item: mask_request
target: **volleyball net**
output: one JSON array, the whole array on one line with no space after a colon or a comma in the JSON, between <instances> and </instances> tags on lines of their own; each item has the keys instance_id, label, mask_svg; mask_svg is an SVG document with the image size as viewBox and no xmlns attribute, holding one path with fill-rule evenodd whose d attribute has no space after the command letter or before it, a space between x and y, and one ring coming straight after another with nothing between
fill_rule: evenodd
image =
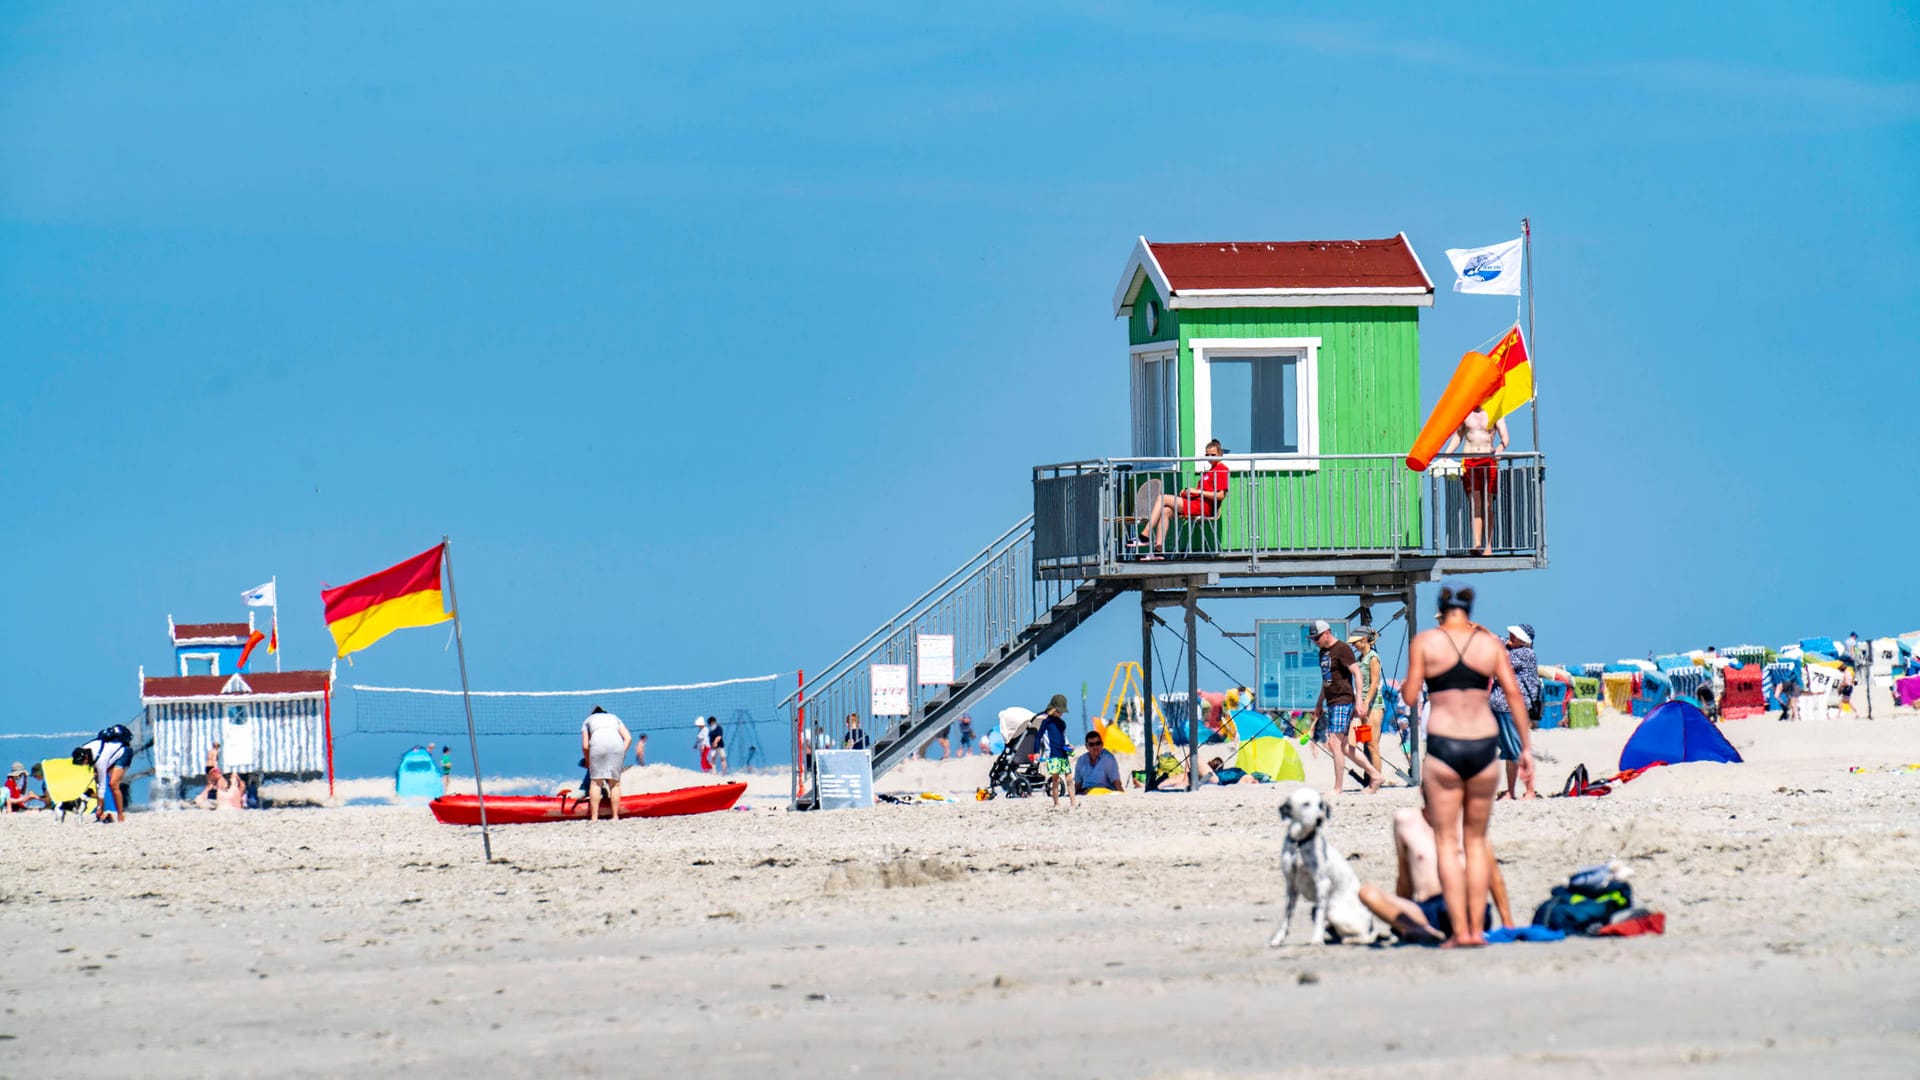
<instances>
[{"instance_id":1,"label":"volleyball net","mask_svg":"<svg viewBox=\"0 0 1920 1080\"><path fill-rule=\"evenodd\" d=\"M781 757L786 741L777 706L777 674L684 685L553 691L475 691L470 694L475 734L485 736L577 735L585 718L596 705L617 715L634 734L677 731L692 739L694 717L718 717L737 764L743 764L740 751L758 746L762 756ZM455 736L467 732L462 691L370 686L353 684L356 733Z\"/></svg>"}]
</instances>

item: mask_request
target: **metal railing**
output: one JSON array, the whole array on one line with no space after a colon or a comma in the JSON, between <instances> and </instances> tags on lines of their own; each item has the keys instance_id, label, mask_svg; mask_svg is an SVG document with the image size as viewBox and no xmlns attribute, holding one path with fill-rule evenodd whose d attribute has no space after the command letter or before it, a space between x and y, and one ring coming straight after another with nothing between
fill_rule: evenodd
<instances>
[{"instance_id":1,"label":"metal railing","mask_svg":"<svg viewBox=\"0 0 1920 1080\"><path fill-rule=\"evenodd\" d=\"M1163 562L1245 563L1249 572L1271 571L1276 560L1375 556L1394 564L1405 558L1491 559L1485 568L1505 568L1517 561L1545 566L1544 457L1534 452L1464 460L1457 455L1438 460L1426 473L1413 473L1398 455L1234 455L1223 459L1228 471L1223 498L1207 499L1212 458L1115 458L1041 466L1034 469L1036 564L1041 574L1081 577L1150 572Z\"/></svg>"},{"instance_id":2,"label":"metal railing","mask_svg":"<svg viewBox=\"0 0 1920 1080\"><path fill-rule=\"evenodd\" d=\"M801 710L805 713L804 747L795 747L795 796L798 801L806 751L815 748L816 733L834 748L847 745L852 715L875 749L898 739L923 716L930 701L937 707L956 685L970 680L980 666L1002 659L1050 609L1072 594L1081 582L1074 577L1039 577L1034 562L1034 519L1030 514L817 673L809 671L802 686L780 703L779 711L788 722L791 739L798 730ZM872 716L871 666L881 663L908 667L906 715ZM921 684L914 639L934 634L953 635L954 683Z\"/></svg>"}]
</instances>

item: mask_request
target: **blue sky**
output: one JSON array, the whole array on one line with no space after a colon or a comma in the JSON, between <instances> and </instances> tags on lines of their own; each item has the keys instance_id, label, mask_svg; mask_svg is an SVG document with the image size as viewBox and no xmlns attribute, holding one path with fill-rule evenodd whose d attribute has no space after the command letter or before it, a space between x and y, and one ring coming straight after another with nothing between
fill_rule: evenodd
<instances>
[{"instance_id":1,"label":"blue sky","mask_svg":"<svg viewBox=\"0 0 1920 1080\"><path fill-rule=\"evenodd\" d=\"M1914 16L1887 5L1730 5L1607 13L1413 7L1353 21L1155 4L694 5L205 5L12 5L0 17L0 448L9 467L0 536L11 616L0 629L0 728L95 728L136 709L135 666L166 664L165 619L240 618L239 591L278 574L289 660L318 665L329 655L317 592L454 536L474 681L493 688L683 682L819 665L1027 511L1030 465L1126 451L1125 332L1108 303L1131 240L1342 238L1408 233L1431 271L1447 247L1496 242L1535 220L1543 447L1550 455L1551 570L1486 582L1488 619L1534 621L1548 659L1594 659L1686 646L1920 627L1911 485L1920 461L1913 344L1920 72ZM1009 687L1010 702L1104 677L1137 641L1135 607L1122 603ZM1463 351L1500 327L1506 302L1444 292L1422 321L1429 400ZM353 680L445 687L456 678L440 633L418 630L359 657ZM1237 625L1270 608L1223 611Z\"/></svg>"}]
</instances>

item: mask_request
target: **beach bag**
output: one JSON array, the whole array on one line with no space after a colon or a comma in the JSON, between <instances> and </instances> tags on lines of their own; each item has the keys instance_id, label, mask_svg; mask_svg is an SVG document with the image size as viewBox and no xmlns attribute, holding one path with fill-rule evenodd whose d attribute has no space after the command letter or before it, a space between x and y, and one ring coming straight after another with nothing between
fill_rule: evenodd
<instances>
[{"instance_id":1,"label":"beach bag","mask_svg":"<svg viewBox=\"0 0 1920 1080\"><path fill-rule=\"evenodd\" d=\"M1561 797L1596 796L1603 796L1610 793L1612 787L1606 782L1591 782L1587 768L1583 764L1577 766L1570 774L1561 793Z\"/></svg>"},{"instance_id":2,"label":"beach bag","mask_svg":"<svg viewBox=\"0 0 1920 1080\"><path fill-rule=\"evenodd\" d=\"M1616 881L1604 892L1591 896L1576 891L1566 885L1555 886L1549 899L1536 909L1531 924L1572 934L1587 934L1607 925L1614 914L1633 907L1631 884Z\"/></svg>"}]
</instances>

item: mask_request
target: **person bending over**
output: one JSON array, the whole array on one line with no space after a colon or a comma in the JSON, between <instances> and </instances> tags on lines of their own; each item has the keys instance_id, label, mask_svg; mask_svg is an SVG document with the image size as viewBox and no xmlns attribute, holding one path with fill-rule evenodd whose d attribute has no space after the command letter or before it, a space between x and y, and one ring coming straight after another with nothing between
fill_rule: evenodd
<instances>
[{"instance_id":1,"label":"person bending over","mask_svg":"<svg viewBox=\"0 0 1920 1080\"><path fill-rule=\"evenodd\" d=\"M1359 899L1374 915L1388 923L1402 940L1420 944L1439 944L1452 936L1452 925L1441 888L1434 831L1418 808L1402 808L1393 814L1393 832L1397 862L1397 880L1391 893L1369 882L1360 886ZM1504 880L1496 861L1490 878L1492 905L1501 926L1514 926ZM1456 848L1449 856L1464 868L1464 851Z\"/></svg>"},{"instance_id":2,"label":"person bending over","mask_svg":"<svg viewBox=\"0 0 1920 1080\"><path fill-rule=\"evenodd\" d=\"M603 794L611 801L611 819L617 821L620 815L620 779L626 756L632 741L631 734L618 717L596 705L584 722L581 731L582 753L588 764L588 780L589 820L597 820L600 799Z\"/></svg>"}]
</instances>

